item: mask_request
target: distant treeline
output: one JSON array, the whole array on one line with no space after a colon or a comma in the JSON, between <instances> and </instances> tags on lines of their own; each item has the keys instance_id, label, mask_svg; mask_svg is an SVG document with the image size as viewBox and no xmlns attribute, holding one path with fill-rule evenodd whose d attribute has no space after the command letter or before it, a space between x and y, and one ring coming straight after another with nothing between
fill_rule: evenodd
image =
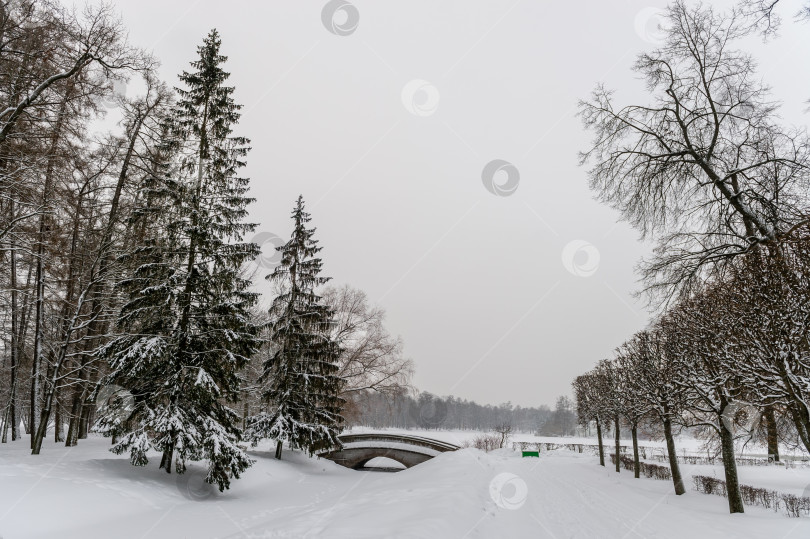
<instances>
[{"instance_id":1,"label":"distant treeline","mask_svg":"<svg viewBox=\"0 0 810 539\"><path fill-rule=\"evenodd\" d=\"M514 406L509 402L497 405L483 405L451 396L441 397L425 392L414 395L406 393L386 394L374 392L361 392L353 395L347 404L346 416L350 425L359 425L376 428L457 429L487 431L504 424L511 425L513 431L528 432L552 436L576 434L576 415L571 398L559 397L553 410L548 406L528 407Z\"/></svg>"}]
</instances>

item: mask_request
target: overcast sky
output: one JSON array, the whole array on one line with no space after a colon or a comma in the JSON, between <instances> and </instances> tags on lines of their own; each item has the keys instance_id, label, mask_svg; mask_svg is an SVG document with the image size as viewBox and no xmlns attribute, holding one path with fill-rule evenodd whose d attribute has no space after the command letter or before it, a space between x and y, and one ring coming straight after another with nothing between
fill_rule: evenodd
<instances>
[{"instance_id":1,"label":"overcast sky","mask_svg":"<svg viewBox=\"0 0 810 539\"><path fill-rule=\"evenodd\" d=\"M579 2L450 0L353 1L349 3L318 1L118 0L131 42L152 51L162 61L161 76L175 86L178 72L187 68L204 36L214 26L220 31L236 100L245 106L238 133L252 140L247 170L256 202L251 212L267 254L258 276L270 272L273 235L287 239L291 231L290 211L297 196L303 194L317 227L326 274L337 284L358 287L386 310L389 330L404 337L406 354L416 362L415 384L422 390L489 403L511 402L526 406L553 403L557 395L570 393L570 381L648 323L649 315L632 294L638 287L634 266L648 249L614 211L594 201L576 153L587 148L590 138L575 115L577 100L586 97L598 81L616 89L620 102L647 102L644 88L629 69L637 53L655 46L657 18L665 2L588 0ZM761 62L762 74L782 102L786 123L807 124L806 100L810 95L810 25L787 22L778 40L765 44L755 38L745 44ZM795 1L781 8L788 17L799 8ZM497 169L493 186L481 178Z\"/></svg>"}]
</instances>

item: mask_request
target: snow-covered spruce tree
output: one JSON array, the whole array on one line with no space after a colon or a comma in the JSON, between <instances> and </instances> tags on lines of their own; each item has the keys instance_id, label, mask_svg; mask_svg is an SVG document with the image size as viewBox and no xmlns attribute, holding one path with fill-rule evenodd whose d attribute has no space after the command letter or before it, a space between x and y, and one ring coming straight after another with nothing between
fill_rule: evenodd
<instances>
[{"instance_id":1,"label":"snow-covered spruce tree","mask_svg":"<svg viewBox=\"0 0 810 539\"><path fill-rule=\"evenodd\" d=\"M148 220L141 245L128 255L135 270L118 285L126 300L117 318L117 336L101 350L112 368L105 382L126 388L134 397L127 410L102 417L96 429L117 439L111 450L119 454L128 450L133 465L147 465L147 452L151 447L163 453L160 467L171 474L172 460L178 473L184 473L187 460L207 460L209 481L223 490L252 463L236 443L240 439L239 416L225 404L234 401L239 387L238 372L258 347L257 327L250 322L249 309L257 302L257 294L248 291L250 281L241 277L240 267L259 253L258 245L242 242L242 237L256 226L244 222L251 199L246 196L249 180L236 175L248 150L247 139L230 135L240 115L231 95L234 88L224 85L229 75L221 67L227 58L219 54L220 38L214 29L198 49L200 58L191 63L195 71L179 76L187 89L177 89L179 100L166 121L166 147L171 157L164 173L152 179L141 215Z\"/></svg>"},{"instance_id":2,"label":"snow-covered spruce tree","mask_svg":"<svg viewBox=\"0 0 810 539\"><path fill-rule=\"evenodd\" d=\"M343 419L340 414L343 401L338 395L341 388L341 380L338 376L339 345L330 337L333 320L333 312L315 291L318 286L327 282L329 278L320 276L322 261L315 256L321 249L313 238L315 229L305 227L311 218L304 210L304 200L300 195L292 214L294 229L290 240L278 250L282 253L282 261L267 278L281 286L281 292L274 300L271 309L271 341L276 349L264 365L262 380L269 382L263 394L271 408L271 413L263 412L249 418L246 436L255 446L262 437L277 440L276 458L281 459L283 441L288 441L291 447L303 449L311 454L340 445L337 437L342 427Z\"/></svg>"}]
</instances>

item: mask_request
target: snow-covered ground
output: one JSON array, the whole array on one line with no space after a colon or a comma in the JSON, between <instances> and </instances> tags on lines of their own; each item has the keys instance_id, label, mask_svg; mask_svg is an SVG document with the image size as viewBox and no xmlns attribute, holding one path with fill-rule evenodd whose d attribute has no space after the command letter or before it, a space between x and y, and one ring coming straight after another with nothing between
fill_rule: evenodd
<instances>
[{"instance_id":1,"label":"snow-covered ground","mask_svg":"<svg viewBox=\"0 0 810 539\"><path fill-rule=\"evenodd\" d=\"M563 451L546 452L539 458L522 458L508 448L487 454L472 448L445 454L397 474L348 470L333 463L286 451L282 462L273 460L269 442L251 454L257 463L224 494L201 487L202 468L195 464L185 476L169 475L157 470L157 458L145 468L133 468L125 458L108 453L109 440L93 437L70 449L49 442L39 457L29 456L26 441L0 445L0 535L5 539L48 537L72 538L211 537L315 537L358 538L405 537L436 538L599 538L802 538L810 536L810 518L792 519L765 509L750 507L745 514L730 516L725 499L689 491L682 497L673 496L670 482L632 478L632 474L599 467L594 456ZM810 468L787 470L771 467L740 467L743 482L800 493L810 481ZM463 442L458 433L420 433L455 443Z\"/></svg>"}]
</instances>

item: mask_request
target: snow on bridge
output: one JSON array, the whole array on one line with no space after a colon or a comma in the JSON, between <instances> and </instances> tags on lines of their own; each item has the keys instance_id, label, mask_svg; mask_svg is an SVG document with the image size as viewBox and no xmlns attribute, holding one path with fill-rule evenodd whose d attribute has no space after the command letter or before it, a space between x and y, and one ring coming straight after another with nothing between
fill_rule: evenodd
<instances>
[{"instance_id":1,"label":"snow on bridge","mask_svg":"<svg viewBox=\"0 0 810 539\"><path fill-rule=\"evenodd\" d=\"M384 457L399 462L407 468L426 461L443 452L454 451L461 447L449 443L429 438L400 434L374 433L364 433L362 434L349 434L338 436L343 448L322 453L319 456L333 461L343 466L354 469L361 469L371 460L378 457Z\"/></svg>"}]
</instances>

